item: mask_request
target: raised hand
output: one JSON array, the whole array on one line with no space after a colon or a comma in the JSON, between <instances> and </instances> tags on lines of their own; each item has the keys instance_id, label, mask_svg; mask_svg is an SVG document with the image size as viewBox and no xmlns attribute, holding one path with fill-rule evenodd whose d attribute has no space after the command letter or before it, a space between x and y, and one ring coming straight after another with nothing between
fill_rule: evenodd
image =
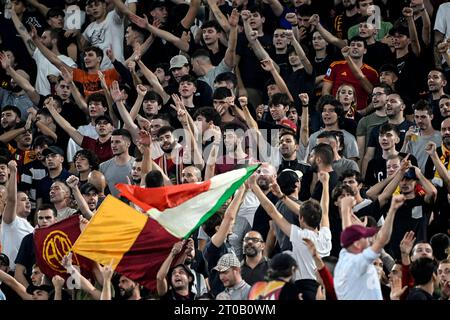
<instances>
[{"instance_id":1,"label":"raised hand","mask_svg":"<svg viewBox=\"0 0 450 320\"><path fill-rule=\"evenodd\" d=\"M228 16L228 21L231 27L237 27L239 20L239 13L237 9L235 7L232 11L231 15Z\"/></svg>"},{"instance_id":2,"label":"raised hand","mask_svg":"<svg viewBox=\"0 0 450 320\"><path fill-rule=\"evenodd\" d=\"M408 155L401 161L401 164L400 171L404 173L410 168L411 164L410 160L408 160L410 154L406 154Z\"/></svg>"},{"instance_id":3,"label":"raised hand","mask_svg":"<svg viewBox=\"0 0 450 320\"><path fill-rule=\"evenodd\" d=\"M265 59L260 61L261 63L261 65L264 70L269 72L275 69L272 59Z\"/></svg>"},{"instance_id":4,"label":"raised hand","mask_svg":"<svg viewBox=\"0 0 450 320\"><path fill-rule=\"evenodd\" d=\"M314 14L310 17L309 22L310 24L316 27L320 22L320 18L318 14Z\"/></svg>"},{"instance_id":5,"label":"raised hand","mask_svg":"<svg viewBox=\"0 0 450 320\"><path fill-rule=\"evenodd\" d=\"M123 92L120 90L119 85L117 81L114 81L111 86L110 92L114 102L117 102L122 100L123 98Z\"/></svg>"},{"instance_id":6,"label":"raised hand","mask_svg":"<svg viewBox=\"0 0 450 320\"><path fill-rule=\"evenodd\" d=\"M148 90L147 89L144 85L138 84L136 88L136 90L139 96L144 97L147 93Z\"/></svg>"},{"instance_id":7,"label":"raised hand","mask_svg":"<svg viewBox=\"0 0 450 320\"><path fill-rule=\"evenodd\" d=\"M309 103L309 97L307 93L301 93L299 94L299 98L301 102L301 103L303 106L307 106Z\"/></svg>"},{"instance_id":8,"label":"raised hand","mask_svg":"<svg viewBox=\"0 0 450 320\"><path fill-rule=\"evenodd\" d=\"M102 266L104 267L100 267L100 270L103 276L105 282L106 281L111 281L112 277L114 273L114 271L112 267L114 263L114 259L112 259L110 263L107 265Z\"/></svg>"},{"instance_id":9,"label":"raised hand","mask_svg":"<svg viewBox=\"0 0 450 320\"><path fill-rule=\"evenodd\" d=\"M177 255L181 252L183 247L185 243L185 240L181 241L180 241L174 244L171 250L171 255L175 257Z\"/></svg>"},{"instance_id":10,"label":"raised hand","mask_svg":"<svg viewBox=\"0 0 450 320\"><path fill-rule=\"evenodd\" d=\"M145 146L150 146L151 142L151 137L149 132L145 130L141 129L139 132L139 136L138 143L139 143Z\"/></svg>"},{"instance_id":11,"label":"raised hand","mask_svg":"<svg viewBox=\"0 0 450 320\"><path fill-rule=\"evenodd\" d=\"M81 232L83 232L87 226L87 225L89 222L89 220L88 220L81 215L78 217L80 217L79 226Z\"/></svg>"},{"instance_id":12,"label":"raised hand","mask_svg":"<svg viewBox=\"0 0 450 320\"><path fill-rule=\"evenodd\" d=\"M106 50L106 54L110 61L113 62L115 61L115 56L112 48L111 46Z\"/></svg>"},{"instance_id":13,"label":"raised hand","mask_svg":"<svg viewBox=\"0 0 450 320\"><path fill-rule=\"evenodd\" d=\"M65 281L61 276L57 275L55 275L54 277L53 275L52 282L53 286L57 289L62 289L64 285Z\"/></svg>"},{"instance_id":14,"label":"raised hand","mask_svg":"<svg viewBox=\"0 0 450 320\"><path fill-rule=\"evenodd\" d=\"M4 51L0 53L0 61L3 69L7 70L10 66L11 68L11 63L10 59L6 53Z\"/></svg>"},{"instance_id":15,"label":"raised hand","mask_svg":"<svg viewBox=\"0 0 450 320\"><path fill-rule=\"evenodd\" d=\"M437 49L439 53L443 54L447 53L448 50L450 45L448 41L449 40L445 41L445 40L441 42L437 45Z\"/></svg>"},{"instance_id":16,"label":"raised hand","mask_svg":"<svg viewBox=\"0 0 450 320\"><path fill-rule=\"evenodd\" d=\"M177 117L181 124L186 125L188 123L188 119L187 112L186 110L180 108L177 112Z\"/></svg>"},{"instance_id":17,"label":"raised hand","mask_svg":"<svg viewBox=\"0 0 450 320\"><path fill-rule=\"evenodd\" d=\"M321 171L318 173L318 177L319 181L323 184L321 185L325 184L328 184L329 180L329 173L324 171Z\"/></svg>"},{"instance_id":18,"label":"raised hand","mask_svg":"<svg viewBox=\"0 0 450 320\"><path fill-rule=\"evenodd\" d=\"M297 25L298 23L298 19L296 13L292 12L285 14L285 19L292 25Z\"/></svg>"},{"instance_id":19,"label":"raised hand","mask_svg":"<svg viewBox=\"0 0 450 320\"><path fill-rule=\"evenodd\" d=\"M254 30L250 32L248 36L249 40L248 38L249 42L253 42L257 40L258 38L258 32Z\"/></svg>"},{"instance_id":20,"label":"raised hand","mask_svg":"<svg viewBox=\"0 0 450 320\"><path fill-rule=\"evenodd\" d=\"M134 73L136 69L136 61L132 60L129 60L127 63L127 67L130 72Z\"/></svg>"},{"instance_id":21,"label":"raised hand","mask_svg":"<svg viewBox=\"0 0 450 320\"><path fill-rule=\"evenodd\" d=\"M406 200L404 195L393 195L391 202L391 204L390 208L393 210L397 210L404 204L405 200Z\"/></svg>"},{"instance_id":22,"label":"raised hand","mask_svg":"<svg viewBox=\"0 0 450 320\"><path fill-rule=\"evenodd\" d=\"M402 11L403 16L407 18L412 18L413 16L413 9L409 7L404 7Z\"/></svg>"},{"instance_id":23,"label":"raised hand","mask_svg":"<svg viewBox=\"0 0 450 320\"><path fill-rule=\"evenodd\" d=\"M284 31L284 35L285 35L287 40L290 42L291 42L295 39L292 30L286 30Z\"/></svg>"},{"instance_id":24,"label":"raised hand","mask_svg":"<svg viewBox=\"0 0 450 320\"><path fill-rule=\"evenodd\" d=\"M69 84L73 82L73 71L66 68L62 68L61 70L61 74L65 82L67 82Z\"/></svg>"},{"instance_id":25,"label":"raised hand","mask_svg":"<svg viewBox=\"0 0 450 320\"><path fill-rule=\"evenodd\" d=\"M276 197L281 198L284 196L283 191L282 193L281 189L276 180L275 177L272 177L270 180L270 184L269 186L270 190Z\"/></svg>"},{"instance_id":26,"label":"raised hand","mask_svg":"<svg viewBox=\"0 0 450 320\"><path fill-rule=\"evenodd\" d=\"M7 163L9 164L7 165L9 170L12 172L17 172L17 162L15 160L11 160Z\"/></svg>"},{"instance_id":27,"label":"raised hand","mask_svg":"<svg viewBox=\"0 0 450 320\"><path fill-rule=\"evenodd\" d=\"M177 111L181 109L185 110L185 107L182 101L178 95L176 94L172 94L172 100L174 101L175 105L171 104L170 106L176 111L179 112Z\"/></svg>"},{"instance_id":28,"label":"raised hand","mask_svg":"<svg viewBox=\"0 0 450 320\"><path fill-rule=\"evenodd\" d=\"M393 300L400 300L400 298L406 290L408 286L404 286L402 289L402 279L399 277L395 277L397 276L391 278L391 284L390 299Z\"/></svg>"},{"instance_id":29,"label":"raised hand","mask_svg":"<svg viewBox=\"0 0 450 320\"><path fill-rule=\"evenodd\" d=\"M143 29L148 29L148 28L150 25L147 17L144 13L144 18L140 17L135 14L131 14L127 17L129 17L130 21L139 27Z\"/></svg>"},{"instance_id":30,"label":"raised hand","mask_svg":"<svg viewBox=\"0 0 450 320\"><path fill-rule=\"evenodd\" d=\"M413 231L410 231L406 232L403 238L400 243L400 249L401 253L409 256L409 255L411 252L414 245L416 239Z\"/></svg>"},{"instance_id":31,"label":"raised hand","mask_svg":"<svg viewBox=\"0 0 450 320\"><path fill-rule=\"evenodd\" d=\"M243 21L247 21L250 17L251 16L251 12L248 10L242 10L241 12L241 16Z\"/></svg>"},{"instance_id":32,"label":"raised hand","mask_svg":"<svg viewBox=\"0 0 450 320\"><path fill-rule=\"evenodd\" d=\"M348 46L346 46L342 48L341 50L342 56L343 54L344 58L349 56L350 51L350 47Z\"/></svg>"},{"instance_id":33,"label":"raised hand","mask_svg":"<svg viewBox=\"0 0 450 320\"><path fill-rule=\"evenodd\" d=\"M436 145L433 141L429 141L426 146L425 149L426 153L431 156L432 155L436 153Z\"/></svg>"},{"instance_id":34,"label":"raised hand","mask_svg":"<svg viewBox=\"0 0 450 320\"><path fill-rule=\"evenodd\" d=\"M341 211L345 208L353 208L356 202L355 198L352 196L348 195L344 197L343 197L340 202Z\"/></svg>"},{"instance_id":35,"label":"raised hand","mask_svg":"<svg viewBox=\"0 0 450 320\"><path fill-rule=\"evenodd\" d=\"M73 268L72 261L72 252L69 252L68 254L63 257L62 256L61 264L66 270L71 268L72 266Z\"/></svg>"},{"instance_id":36,"label":"raised hand","mask_svg":"<svg viewBox=\"0 0 450 320\"><path fill-rule=\"evenodd\" d=\"M79 183L79 178L74 175L70 175L66 180L67 185L72 189L74 189L78 187Z\"/></svg>"},{"instance_id":37,"label":"raised hand","mask_svg":"<svg viewBox=\"0 0 450 320\"><path fill-rule=\"evenodd\" d=\"M241 107L244 107L248 105L248 97L246 96L240 96L238 99L239 103Z\"/></svg>"},{"instance_id":38,"label":"raised hand","mask_svg":"<svg viewBox=\"0 0 450 320\"><path fill-rule=\"evenodd\" d=\"M220 127L216 126L212 123L210 123L205 131L203 135L203 141L207 141L214 137L214 142L216 143L220 143L222 137L222 133Z\"/></svg>"}]
</instances>

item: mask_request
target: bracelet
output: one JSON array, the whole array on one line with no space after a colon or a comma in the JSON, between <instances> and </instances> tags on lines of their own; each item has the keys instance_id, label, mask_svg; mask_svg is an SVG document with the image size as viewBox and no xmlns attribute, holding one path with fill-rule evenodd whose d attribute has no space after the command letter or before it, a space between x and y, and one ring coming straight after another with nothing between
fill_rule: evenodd
<instances>
[{"instance_id":1,"label":"bracelet","mask_svg":"<svg viewBox=\"0 0 450 320\"><path fill-rule=\"evenodd\" d=\"M280 199L279 197L280 200L285 200L286 199L286 195L284 193L283 195Z\"/></svg>"},{"instance_id":2,"label":"bracelet","mask_svg":"<svg viewBox=\"0 0 450 320\"><path fill-rule=\"evenodd\" d=\"M308 107L310 105L306 104L302 104L302 107Z\"/></svg>"}]
</instances>

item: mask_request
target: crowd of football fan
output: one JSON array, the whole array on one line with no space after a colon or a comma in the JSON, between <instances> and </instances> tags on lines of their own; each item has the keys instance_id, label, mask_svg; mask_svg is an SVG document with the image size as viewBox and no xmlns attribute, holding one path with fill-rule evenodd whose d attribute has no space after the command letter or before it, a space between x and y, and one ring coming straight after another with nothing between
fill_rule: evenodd
<instances>
[{"instance_id":1,"label":"crowd of football fan","mask_svg":"<svg viewBox=\"0 0 450 320\"><path fill-rule=\"evenodd\" d=\"M0 23L0 217L0 300L56 300L223 299L227 300L284 299L417 300L450 299L450 83L450 2L438 0L113 0L2 0ZM205 181L216 175L261 162L257 172L190 238L175 244L156 275L156 290L145 288L128 277L113 271L112 265L95 264L88 280L73 266L71 253L60 261L66 270L81 281L75 289L61 276L47 277L36 263L33 232L74 215L80 215L80 229L84 228L108 194L119 197L118 182L150 188Z\"/></svg>"}]
</instances>

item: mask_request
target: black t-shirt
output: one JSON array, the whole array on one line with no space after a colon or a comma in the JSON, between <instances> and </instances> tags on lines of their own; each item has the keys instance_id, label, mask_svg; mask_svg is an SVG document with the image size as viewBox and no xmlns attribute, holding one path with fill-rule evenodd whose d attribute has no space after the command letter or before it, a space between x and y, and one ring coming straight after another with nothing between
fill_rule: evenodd
<instances>
[{"instance_id":1,"label":"black t-shirt","mask_svg":"<svg viewBox=\"0 0 450 320\"><path fill-rule=\"evenodd\" d=\"M382 150L378 140L380 129L382 125L380 125L373 128L369 136L368 145L368 147L375 147L375 153L374 157L382 157ZM403 122L398 125L396 125L400 133L400 141L396 146L396 151L400 151L403 144L405 135L409 128L409 127L413 125L415 123L404 120Z\"/></svg>"},{"instance_id":2,"label":"black t-shirt","mask_svg":"<svg viewBox=\"0 0 450 320\"><path fill-rule=\"evenodd\" d=\"M381 157L375 157L368 162L367 170L365 180L366 184L372 186L379 182L384 181L387 177L387 173L386 162L387 160ZM408 160L410 160L412 165L417 166L417 160L414 156L410 154ZM400 152L399 154L403 159L407 154Z\"/></svg>"},{"instance_id":3,"label":"black t-shirt","mask_svg":"<svg viewBox=\"0 0 450 320\"><path fill-rule=\"evenodd\" d=\"M394 64L397 68L399 75L396 84L396 89L403 99L406 105L405 115L413 114L412 104L416 103L420 97L419 93L427 91L426 81L427 77L423 62L411 52L403 57L394 60Z\"/></svg>"},{"instance_id":4,"label":"black t-shirt","mask_svg":"<svg viewBox=\"0 0 450 320\"><path fill-rule=\"evenodd\" d=\"M378 71L383 64L393 64L395 59L394 55L391 51L388 45L377 41L375 43L367 46L367 51L363 58L365 63L372 67Z\"/></svg>"},{"instance_id":5,"label":"black t-shirt","mask_svg":"<svg viewBox=\"0 0 450 320\"><path fill-rule=\"evenodd\" d=\"M174 301L172 300L181 301L193 301L195 298L195 294L190 291L188 296L182 296L172 289L170 289L165 295L161 297L161 300L166 301Z\"/></svg>"},{"instance_id":6,"label":"black t-shirt","mask_svg":"<svg viewBox=\"0 0 450 320\"><path fill-rule=\"evenodd\" d=\"M270 73L263 70L258 59L251 48L245 34L238 34L238 40L237 44L236 53L240 57L239 68L244 86L250 88L261 90L263 92L265 92L265 84L270 78ZM263 36L258 38L263 48L268 52L272 51L273 44L272 43L272 36L268 34L264 34Z\"/></svg>"},{"instance_id":7,"label":"black t-shirt","mask_svg":"<svg viewBox=\"0 0 450 320\"><path fill-rule=\"evenodd\" d=\"M398 209L395 215L392 233L390 241L385 248L388 253L395 259L401 259L400 248L400 243L407 231L414 231L417 241L427 240L427 226L430 215L430 206L425 201L423 196L416 195L415 198L406 200L404 204ZM390 205L390 199L387 204L381 209L384 216L385 216L389 209Z\"/></svg>"},{"instance_id":8,"label":"black t-shirt","mask_svg":"<svg viewBox=\"0 0 450 320\"><path fill-rule=\"evenodd\" d=\"M304 68L303 68L290 73L286 78L286 83L291 94L294 99L294 105L297 106L302 105L298 96L301 93L307 93L309 97L313 97L314 93L315 83L315 79L316 75L314 71L311 75L306 72ZM301 114L301 110L297 110L300 112Z\"/></svg>"},{"instance_id":9,"label":"black t-shirt","mask_svg":"<svg viewBox=\"0 0 450 320\"><path fill-rule=\"evenodd\" d=\"M406 300L434 300L433 296L431 295L427 292L420 288L414 287L416 288L411 288L407 297Z\"/></svg>"},{"instance_id":10,"label":"black t-shirt","mask_svg":"<svg viewBox=\"0 0 450 320\"><path fill-rule=\"evenodd\" d=\"M346 16L345 11L343 14L339 15L336 16L333 22L333 34L337 36L338 38L343 39L347 39L348 37L348 30L353 26L359 23L361 15L357 14L356 14L350 17Z\"/></svg>"},{"instance_id":11,"label":"black t-shirt","mask_svg":"<svg viewBox=\"0 0 450 320\"><path fill-rule=\"evenodd\" d=\"M201 44L197 44L192 40L189 45L189 55L192 55L196 50L200 49L204 49L208 51L212 65L217 66L220 64L220 63L224 58L227 47L223 45L220 41L219 39L218 44L219 49L217 53L213 53L207 46L203 44L203 40L201 40Z\"/></svg>"},{"instance_id":12,"label":"black t-shirt","mask_svg":"<svg viewBox=\"0 0 450 320\"><path fill-rule=\"evenodd\" d=\"M30 277L32 272L32 268L36 261L35 256L33 233L30 233L23 238L16 258L15 260L15 264L20 264L24 266L26 270L26 277L30 282Z\"/></svg>"},{"instance_id":13,"label":"black t-shirt","mask_svg":"<svg viewBox=\"0 0 450 320\"><path fill-rule=\"evenodd\" d=\"M194 95L193 101L194 105L198 108L205 106L212 106L213 101L212 98L213 92L210 86L205 82L201 80L197 80L197 89ZM166 88L166 92L170 95L174 94L179 94L179 83L175 82Z\"/></svg>"}]
</instances>

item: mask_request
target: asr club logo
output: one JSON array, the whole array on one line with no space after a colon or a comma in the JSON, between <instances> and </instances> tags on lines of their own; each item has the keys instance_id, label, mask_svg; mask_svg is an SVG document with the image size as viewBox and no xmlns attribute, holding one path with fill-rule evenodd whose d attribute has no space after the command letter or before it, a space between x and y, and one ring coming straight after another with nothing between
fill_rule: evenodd
<instances>
[{"instance_id":1,"label":"asr club logo","mask_svg":"<svg viewBox=\"0 0 450 320\"><path fill-rule=\"evenodd\" d=\"M46 237L44 241L42 254L44 260L48 266L57 272L62 273L67 273L66 269L61 265L62 258L66 255L71 251L73 245L68 235L64 232L60 230L56 230L49 233ZM78 259L75 254L73 257L73 265L79 265Z\"/></svg>"}]
</instances>

